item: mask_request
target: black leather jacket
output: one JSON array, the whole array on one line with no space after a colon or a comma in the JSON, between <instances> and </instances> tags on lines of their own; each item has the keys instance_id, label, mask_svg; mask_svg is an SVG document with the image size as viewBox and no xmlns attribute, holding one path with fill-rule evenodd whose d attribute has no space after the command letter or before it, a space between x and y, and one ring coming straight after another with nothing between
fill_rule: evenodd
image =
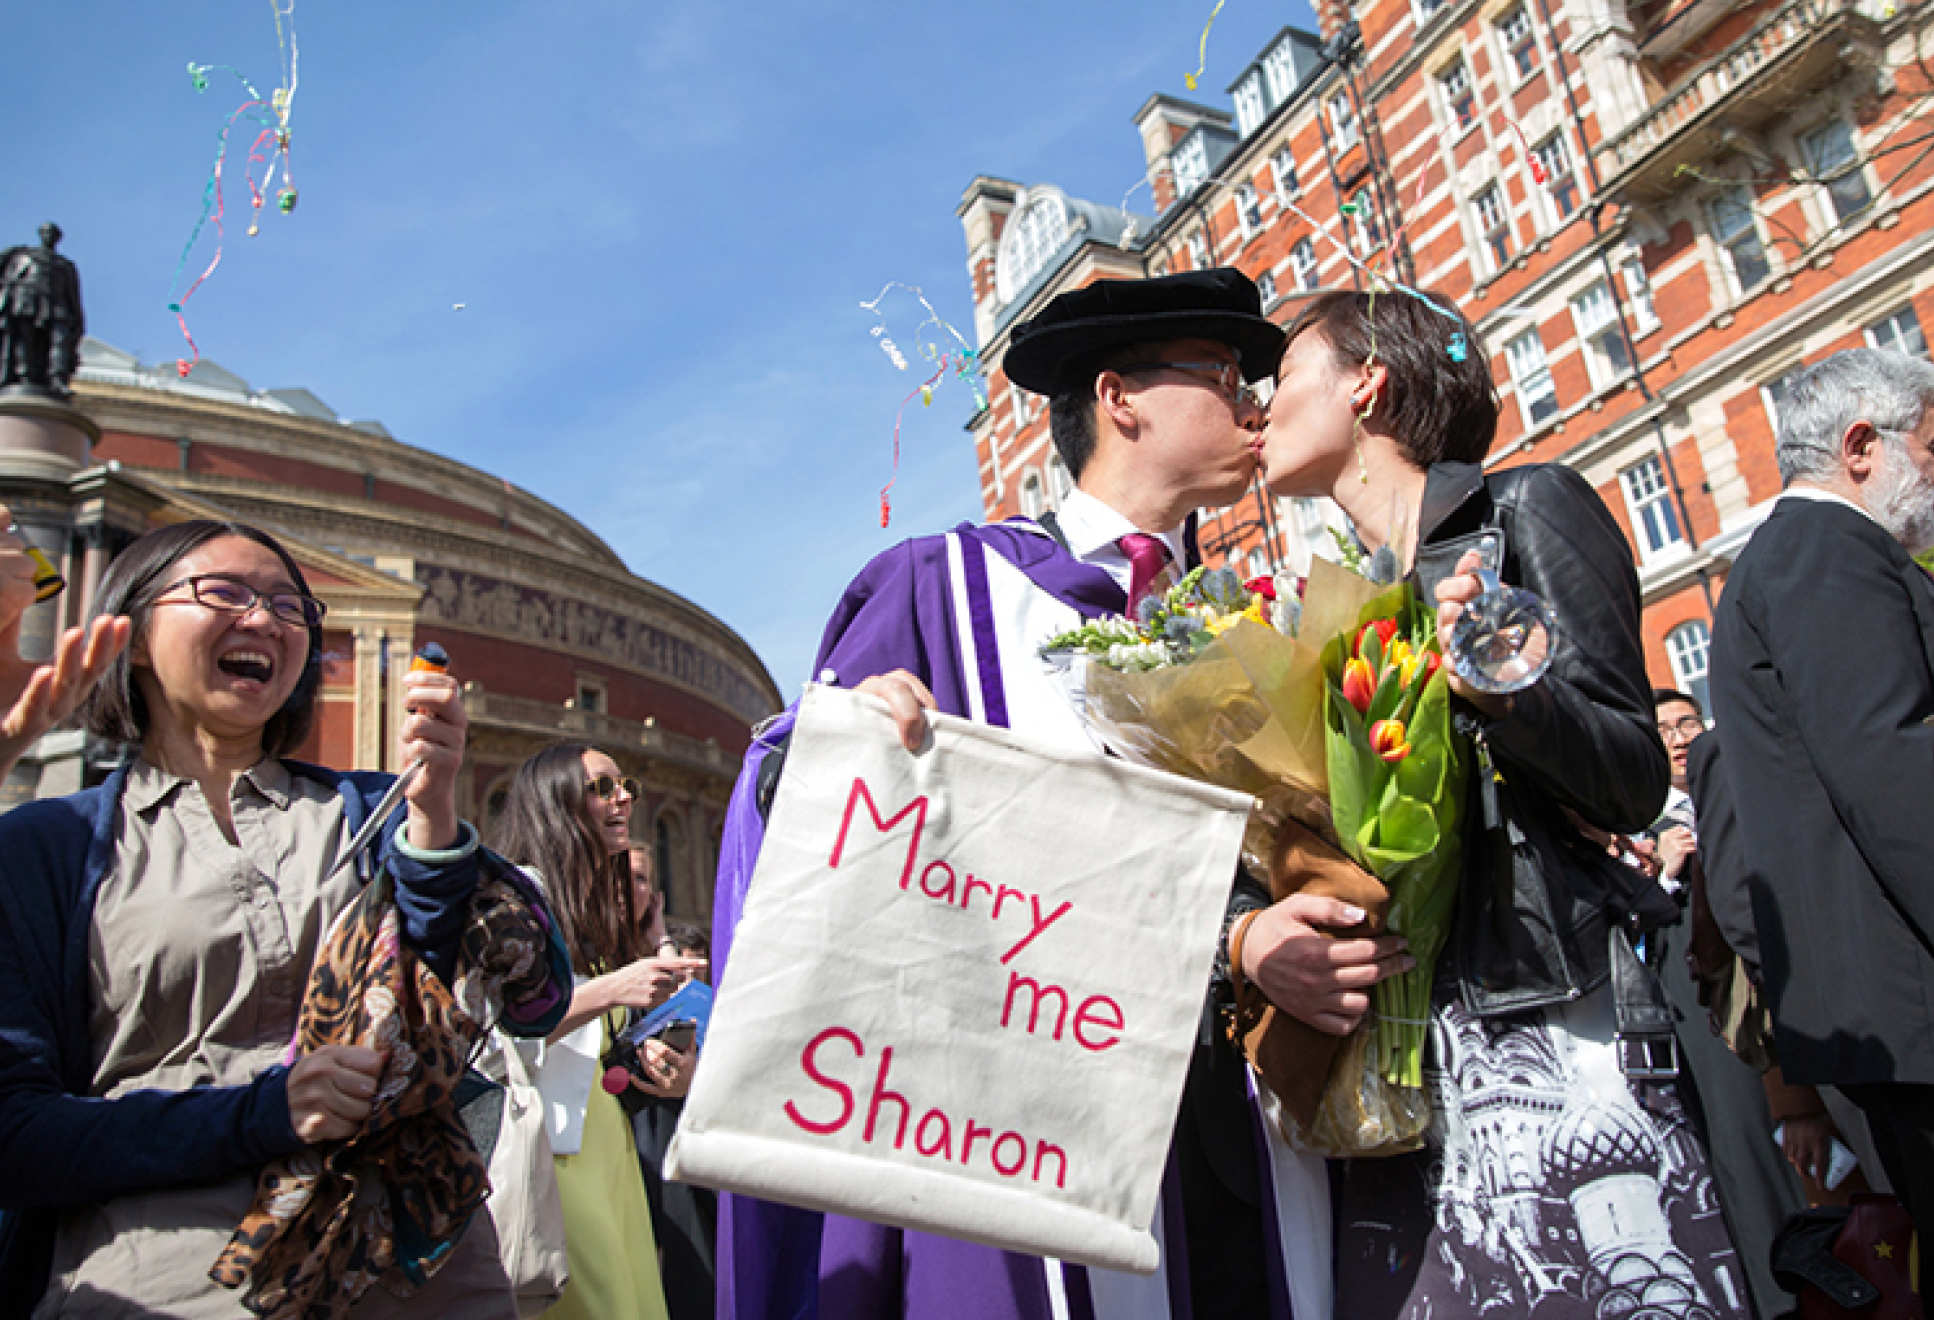
<instances>
[{"instance_id":1,"label":"black leather jacket","mask_svg":"<svg viewBox=\"0 0 1934 1320\"><path fill-rule=\"evenodd\" d=\"M1471 1012L1485 1016L1533 1009L1578 998L1620 972L1614 931L1641 928L1670 911L1656 906L1663 894L1580 835L1564 809L1607 831L1633 834L1654 822L1668 794L1670 766L1656 727L1639 630L1641 602L1634 563L1625 538L1597 494L1577 472L1561 465L1531 465L1486 474L1475 464L1445 463L1430 468L1422 506L1415 575L1426 600L1480 535L1491 532L1503 538L1502 580L1541 595L1556 615L1558 630L1551 668L1538 684L1515 695L1508 715L1490 720L1465 707L1459 719L1481 742L1466 838L1470 858L1448 956L1461 996ZM1496 767L1497 783L1485 791L1485 752ZM1619 1001L1648 999L1642 989Z\"/></svg>"}]
</instances>

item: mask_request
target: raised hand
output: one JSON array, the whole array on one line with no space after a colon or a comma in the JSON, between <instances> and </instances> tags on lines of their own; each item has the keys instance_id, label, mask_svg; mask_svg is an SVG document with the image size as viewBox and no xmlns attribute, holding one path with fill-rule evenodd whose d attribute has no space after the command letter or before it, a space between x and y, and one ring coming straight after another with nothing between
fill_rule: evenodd
<instances>
[{"instance_id":1,"label":"raised hand","mask_svg":"<svg viewBox=\"0 0 1934 1320\"><path fill-rule=\"evenodd\" d=\"M34 564L16 534L0 530L0 777L44 733L68 717L130 641L132 622L122 617L96 619L88 626L69 629L60 637L50 662L39 665L20 658L19 639L22 617L34 601ZM0 505L0 529L10 525L10 513Z\"/></svg>"}]
</instances>

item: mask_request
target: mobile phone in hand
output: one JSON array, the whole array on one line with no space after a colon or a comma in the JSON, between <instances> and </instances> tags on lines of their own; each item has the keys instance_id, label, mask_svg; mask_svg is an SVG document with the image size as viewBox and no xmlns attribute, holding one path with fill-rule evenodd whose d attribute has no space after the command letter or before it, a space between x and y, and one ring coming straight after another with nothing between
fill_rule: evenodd
<instances>
[{"instance_id":1,"label":"mobile phone in hand","mask_svg":"<svg viewBox=\"0 0 1934 1320\"><path fill-rule=\"evenodd\" d=\"M680 1020L668 1024L658 1037L668 1047L681 1053L690 1052L695 1040L697 1024L690 1020Z\"/></svg>"}]
</instances>

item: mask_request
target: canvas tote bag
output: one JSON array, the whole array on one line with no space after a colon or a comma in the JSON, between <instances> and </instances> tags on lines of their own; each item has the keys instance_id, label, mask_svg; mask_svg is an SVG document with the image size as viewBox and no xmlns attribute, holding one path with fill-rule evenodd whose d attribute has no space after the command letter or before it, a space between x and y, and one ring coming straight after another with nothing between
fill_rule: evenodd
<instances>
[{"instance_id":1,"label":"canvas tote bag","mask_svg":"<svg viewBox=\"0 0 1934 1320\"><path fill-rule=\"evenodd\" d=\"M547 1134L544 1101L521 1051L498 1029L491 1030L482 1061L488 1075L502 1084L504 1093L503 1115L487 1166L491 1189L487 1207L498 1236L500 1260L514 1289L519 1317L528 1320L543 1313L559 1300L569 1279L565 1227L552 1150Z\"/></svg>"},{"instance_id":2,"label":"canvas tote bag","mask_svg":"<svg viewBox=\"0 0 1934 1320\"><path fill-rule=\"evenodd\" d=\"M1249 797L942 714L919 754L902 748L883 704L871 697L815 685L804 697L700 1065L666 1161L667 1176L783 1202L1105 1268L1152 1272L1159 1260L1151 1223L1249 803Z\"/></svg>"}]
</instances>

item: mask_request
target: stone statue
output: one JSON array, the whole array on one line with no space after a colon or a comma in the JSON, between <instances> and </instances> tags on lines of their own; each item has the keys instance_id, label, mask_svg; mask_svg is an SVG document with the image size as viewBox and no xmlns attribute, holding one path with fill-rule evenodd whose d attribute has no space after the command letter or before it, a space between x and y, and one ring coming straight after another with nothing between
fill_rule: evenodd
<instances>
[{"instance_id":1,"label":"stone statue","mask_svg":"<svg viewBox=\"0 0 1934 1320\"><path fill-rule=\"evenodd\" d=\"M78 272L73 262L55 251L63 232L51 221L39 227L40 247L15 246L0 254L0 389L65 399L70 395L69 382L78 366L79 347L84 327Z\"/></svg>"}]
</instances>

